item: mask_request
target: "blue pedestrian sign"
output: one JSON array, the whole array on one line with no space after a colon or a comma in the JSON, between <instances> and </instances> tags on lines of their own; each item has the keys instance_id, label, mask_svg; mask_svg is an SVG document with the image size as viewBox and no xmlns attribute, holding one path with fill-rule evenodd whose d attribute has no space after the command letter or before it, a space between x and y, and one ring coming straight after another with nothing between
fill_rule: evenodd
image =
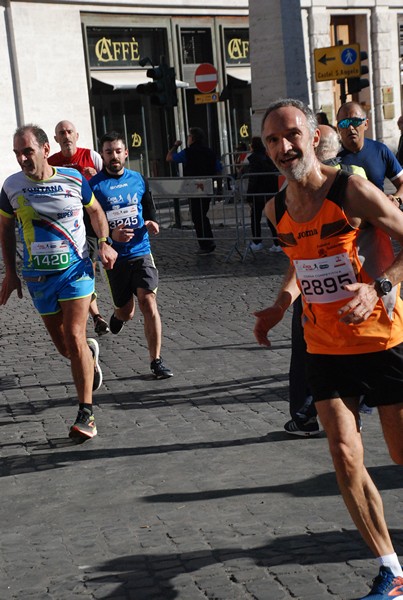
<instances>
[{"instance_id":1,"label":"blue pedestrian sign","mask_svg":"<svg viewBox=\"0 0 403 600\"><path fill-rule=\"evenodd\" d=\"M356 51L353 47L349 46L341 53L341 60L345 66L352 66L357 61L358 55Z\"/></svg>"}]
</instances>

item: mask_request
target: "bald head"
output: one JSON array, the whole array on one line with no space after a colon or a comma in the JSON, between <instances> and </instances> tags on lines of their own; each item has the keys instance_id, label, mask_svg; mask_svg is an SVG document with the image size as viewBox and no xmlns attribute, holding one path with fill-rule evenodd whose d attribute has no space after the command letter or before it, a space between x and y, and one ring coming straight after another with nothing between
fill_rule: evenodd
<instances>
[{"instance_id":1,"label":"bald head","mask_svg":"<svg viewBox=\"0 0 403 600\"><path fill-rule=\"evenodd\" d=\"M77 143L79 135L75 128L74 124L67 120L63 120L58 123L55 128L55 134L54 139L60 146L62 154L67 158L71 158L76 152L77 148Z\"/></svg>"},{"instance_id":2,"label":"bald head","mask_svg":"<svg viewBox=\"0 0 403 600\"><path fill-rule=\"evenodd\" d=\"M359 152L364 147L365 132L368 128L368 119L364 109L358 102L347 102L341 106L337 114L338 131L340 136L343 147L350 152L355 153Z\"/></svg>"},{"instance_id":3,"label":"bald head","mask_svg":"<svg viewBox=\"0 0 403 600\"><path fill-rule=\"evenodd\" d=\"M356 117L366 118L367 114L361 104L356 102L352 101L351 102L347 102L341 105L338 111L337 116L337 122L345 118Z\"/></svg>"},{"instance_id":4,"label":"bald head","mask_svg":"<svg viewBox=\"0 0 403 600\"><path fill-rule=\"evenodd\" d=\"M320 131L320 140L318 145L315 151L318 159L322 162L334 158L338 153L340 149L340 141L339 137L337 133L331 126L327 125L319 125L318 127Z\"/></svg>"}]
</instances>

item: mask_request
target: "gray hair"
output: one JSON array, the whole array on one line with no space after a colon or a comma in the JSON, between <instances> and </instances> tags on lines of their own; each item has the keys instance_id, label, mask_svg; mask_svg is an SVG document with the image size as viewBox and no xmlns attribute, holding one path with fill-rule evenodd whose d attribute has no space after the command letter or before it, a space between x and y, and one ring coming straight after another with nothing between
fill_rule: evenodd
<instances>
[{"instance_id":1,"label":"gray hair","mask_svg":"<svg viewBox=\"0 0 403 600\"><path fill-rule=\"evenodd\" d=\"M265 121L270 114L274 111L284 107L294 107L300 110L304 114L306 118L309 131L312 137L313 137L318 126L317 118L313 112L306 104L301 101L297 99L289 98L284 98L276 101L270 104L265 113L263 117L262 122L261 130L263 130L264 125Z\"/></svg>"},{"instance_id":2,"label":"gray hair","mask_svg":"<svg viewBox=\"0 0 403 600\"><path fill-rule=\"evenodd\" d=\"M330 126L325 125L321 126L319 124L320 134L320 140L318 145L315 150L318 160L322 162L329 159L336 157L339 151L341 146L339 137L337 132Z\"/></svg>"},{"instance_id":3,"label":"gray hair","mask_svg":"<svg viewBox=\"0 0 403 600\"><path fill-rule=\"evenodd\" d=\"M14 134L14 138L17 137L23 137L27 133L31 132L34 136L39 146L43 147L45 143L49 143L48 137L44 130L37 125L33 124L28 124L17 128Z\"/></svg>"}]
</instances>

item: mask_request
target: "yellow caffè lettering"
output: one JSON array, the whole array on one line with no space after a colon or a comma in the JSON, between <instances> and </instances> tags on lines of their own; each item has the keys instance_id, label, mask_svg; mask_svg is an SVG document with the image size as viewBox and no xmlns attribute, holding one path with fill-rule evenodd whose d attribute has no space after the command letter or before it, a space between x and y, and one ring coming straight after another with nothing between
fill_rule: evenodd
<instances>
[{"instance_id":1,"label":"yellow caff\u00e8 lettering","mask_svg":"<svg viewBox=\"0 0 403 600\"><path fill-rule=\"evenodd\" d=\"M121 46L121 42L114 42L112 43L113 51L113 60L115 61L119 60L120 56Z\"/></svg>"},{"instance_id":2,"label":"yellow caff\u00e8 lettering","mask_svg":"<svg viewBox=\"0 0 403 600\"><path fill-rule=\"evenodd\" d=\"M95 51L98 61L103 62L112 62L139 61L139 45L134 37L129 41L124 41L120 42L111 40L104 37L98 40L95 46Z\"/></svg>"},{"instance_id":3,"label":"yellow caff\u00e8 lettering","mask_svg":"<svg viewBox=\"0 0 403 600\"><path fill-rule=\"evenodd\" d=\"M131 137L132 137L132 147L138 148L139 147L142 145L142 139L139 133L133 133Z\"/></svg>"},{"instance_id":4,"label":"yellow caff\u00e8 lettering","mask_svg":"<svg viewBox=\"0 0 403 600\"><path fill-rule=\"evenodd\" d=\"M236 38L234 38L229 41L228 46L228 53L231 59L243 59L247 58L249 51L249 41Z\"/></svg>"},{"instance_id":5,"label":"yellow caff\u00e8 lettering","mask_svg":"<svg viewBox=\"0 0 403 600\"><path fill-rule=\"evenodd\" d=\"M139 50L139 45L133 36L131 43L130 41L131 56L131 60L135 61L140 59Z\"/></svg>"},{"instance_id":6,"label":"yellow caff\u00e8 lettering","mask_svg":"<svg viewBox=\"0 0 403 600\"><path fill-rule=\"evenodd\" d=\"M240 136L243 138L249 137L249 129L247 124L242 124L239 131L240 132Z\"/></svg>"}]
</instances>

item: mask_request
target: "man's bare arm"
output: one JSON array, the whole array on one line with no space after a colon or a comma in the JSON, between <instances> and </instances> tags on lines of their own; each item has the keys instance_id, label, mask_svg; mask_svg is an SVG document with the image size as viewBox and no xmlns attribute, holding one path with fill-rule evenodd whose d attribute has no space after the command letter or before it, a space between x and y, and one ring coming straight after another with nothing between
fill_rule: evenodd
<instances>
[{"instance_id":1,"label":"man's bare arm","mask_svg":"<svg viewBox=\"0 0 403 600\"><path fill-rule=\"evenodd\" d=\"M253 313L257 318L254 329L254 335L259 344L270 347L270 342L268 338L268 333L275 325L281 321L286 311L300 294L299 288L297 284L295 269L291 264L284 278L276 299L273 305L262 310Z\"/></svg>"},{"instance_id":2,"label":"man's bare arm","mask_svg":"<svg viewBox=\"0 0 403 600\"><path fill-rule=\"evenodd\" d=\"M98 238L109 237L109 225L105 214L100 204L96 198L90 206L85 207L89 214L92 226ZM109 245L105 243L101 243L99 246L99 254L103 266L107 269L112 269L117 257L117 252Z\"/></svg>"},{"instance_id":3,"label":"man's bare arm","mask_svg":"<svg viewBox=\"0 0 403 600\"><path fill-rule=\"evenodd\" d=\"M382 230L403 247L403 213L375 186L362 178L350 177L346 191L346 202L345 207L347 216L355 226L363 226L368 223ZM378 296L373 283L356 283L344 286L347 290L354 293L353 298L340 309L339 313L343 322L357 324L367 319L372 312L378 300ZM383 273L377 275L387 277L394 286L403 281L403 249L395 257L391 254L390 263L385 265Z\"/></svg>"},{"instance_id":4,"label":"man's bare arm","mask_svg":"<svg viewBox=\"0 0 403 600\"><path fill-rule=\"evenodd\" d=\"M18 276L16 266L16 246L15 223L15 219L0 215L0 236L3 259L5 267L5 276L3 280L0 292L0 305L5 305L13 291L16 290L19 298L22 298L22 291L21 282Z\"/></svg>"}]
</instances>

